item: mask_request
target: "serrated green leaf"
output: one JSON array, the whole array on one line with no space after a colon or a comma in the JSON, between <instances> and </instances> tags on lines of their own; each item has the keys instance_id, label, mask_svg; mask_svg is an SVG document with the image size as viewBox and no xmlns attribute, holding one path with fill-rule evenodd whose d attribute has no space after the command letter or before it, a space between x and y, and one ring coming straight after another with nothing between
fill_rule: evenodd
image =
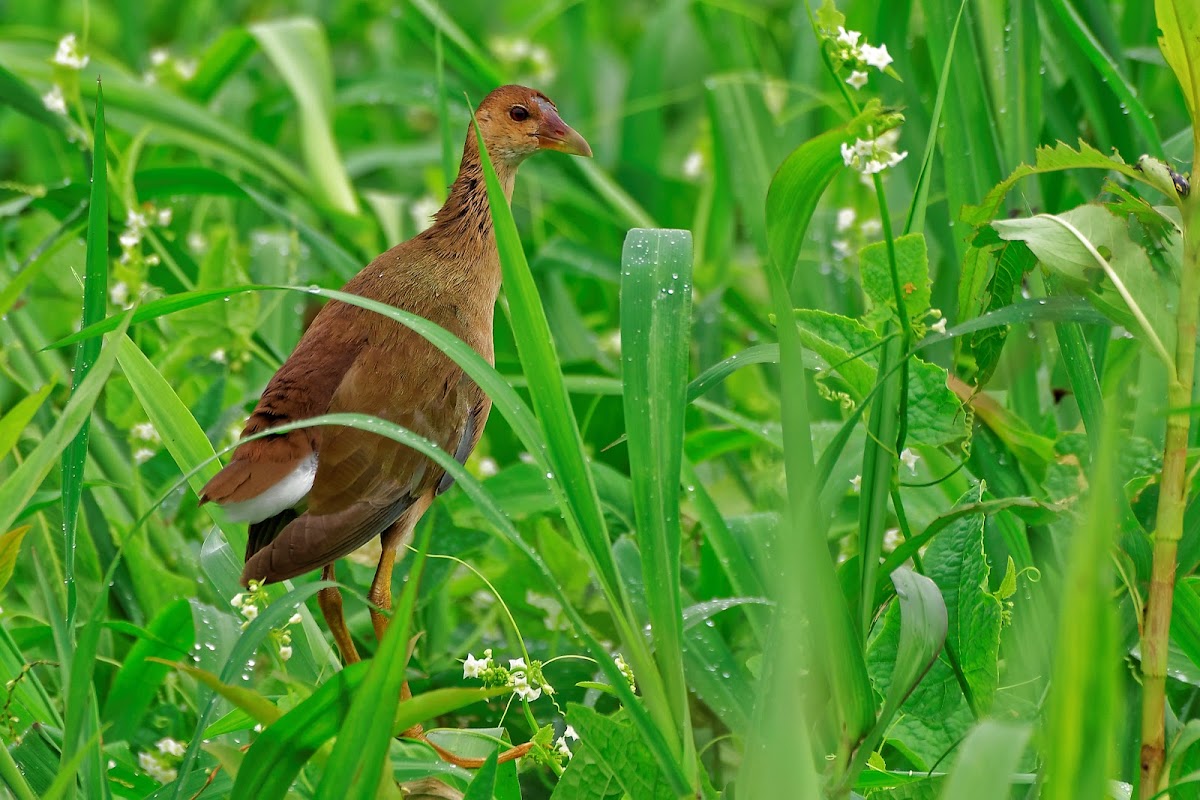
<instances>
[{"instance_id":1,"label":"serrated green leaf","mask_svg":"<svg viewBox=\"0 0 1200 800\"><path fill-rule=\"evenodd\" d=\"M1032 251L1024 242L1005 242L994 251L996 258L996 265L986 290L985 297L984 313L995 311L1010 306L1017 297L1024 277L1038 262ZM975 333L969 340L969 351L975 358L977 371L973 381L978 388L986 385L998 364L1009 329L1008 325L986 329Z\"/></svg>"},{"instance_id":2,"label":"serrated green leaf","mask_svg":"<svg viewBox=\"0 0 1200 800\"><path fill-rule=\"evenodd\" d=\"M906 312L913 321L922 320L930 307L931 287L925 238L922 233L911 233L893 240L897 275L904 298ZM876 309L887 308L895 309L896 303L892 280L892 274L886 242L876 242L860 250L860 268L863 289Z\"/></svg>"},{"instance_id":3,"label":"serrated green leaf","mask_svg":"<svg viewBox=\"0 0 1200 800\"><path fill-rule=\"evenodd\" d=\"M627 795L642 800L676 800L676 795L662 778L651 756L640 742L631 722L611 716L601 715L593 709L576 704L569 704L566 718L579 734L581 748L590 751L601 769L621 786Z\"/></svg>"},{"instance_id":4,"label":"serrated green leaf","mask_svg":"<svg viewBox=\"0 0 1200 800\"><path fill-rule=\"evenodd\" d=\"M972 707L979 713L988 713L995 695L999 677L998 666L1002 607L999 599L989 591L988 578L990 572L983 546L984 516L968 516L955 521L934 538L923 558L925 572L938 586L946 603L948 618L948 642L973 698ZM959 500L959 505L983 501L981 492L973 490Z\"/></svg>"}]
</instances>

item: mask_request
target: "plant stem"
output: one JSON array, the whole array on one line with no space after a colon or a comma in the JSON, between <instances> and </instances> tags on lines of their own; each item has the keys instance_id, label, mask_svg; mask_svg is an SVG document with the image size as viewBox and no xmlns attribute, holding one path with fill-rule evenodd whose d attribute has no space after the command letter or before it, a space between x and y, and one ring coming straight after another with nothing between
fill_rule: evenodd
<instances>
[{"instance_id":1,"label":"plant stem","mask_svg":"<svg viewBox=\"0 0 1200 800\"><path fill-rule=\"evenodd\" d=\"M1164 709L1169 636L1178 549L1187 497L1187 451L1191 414L1186 410L1192 403L1197 326L1200 312L1200 198L1194 196L1183 203L1184 255L1182 269L1175 359L1176 377L1168 386L1168 418L1165 439L1162 475L1154 538L1151 583L1142 634L1143 704L1142 709L1142 742L1140 756L1140 799L1148 800L1159 792L1165 758Z\"/></svg>"}]
</instances>

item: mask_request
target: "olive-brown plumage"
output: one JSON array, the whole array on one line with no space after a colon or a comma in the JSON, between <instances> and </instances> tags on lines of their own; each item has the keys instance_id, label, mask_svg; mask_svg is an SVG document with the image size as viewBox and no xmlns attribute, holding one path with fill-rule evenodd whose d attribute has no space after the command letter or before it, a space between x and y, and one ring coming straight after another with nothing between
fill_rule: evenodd
<instances>
[{"instance_id":1,"label":"olive-brown plumage","mask_svg":"<svg viewBox=\"0 0 1200 800\"><path fill-rule=\"evenodd\" d=\"M357 429L324 427L298 430L242 443L229 464L202 489L201 502L214 501L251 526L242 581L278 582L324 566L332 578L331 563L379 536L383 539L383 554L370 599L387 608L395 550L405 540L436 494L449 487L448 477L434 462L393 440ZM335 301L323 307L289 358L270 381L244 429L244 436L326 413L359 412L390 420L423 436L465 461L483 433L491 401L453 361L406 327L373 312ZM493 310L500 284L500 268L475 133L469 129L458 176L432 227L377 257L343 289L422 316L455 334L491 363ZM489 93L474 115L506 195L510 200L517 167L523 159L542 148L589 156L587 142L561 121L553 104L536 90L509 85ZM340 617L340 598L329 594L321 600L336 639L349 661L357 658Z\"/></svg>"}]
</instances>

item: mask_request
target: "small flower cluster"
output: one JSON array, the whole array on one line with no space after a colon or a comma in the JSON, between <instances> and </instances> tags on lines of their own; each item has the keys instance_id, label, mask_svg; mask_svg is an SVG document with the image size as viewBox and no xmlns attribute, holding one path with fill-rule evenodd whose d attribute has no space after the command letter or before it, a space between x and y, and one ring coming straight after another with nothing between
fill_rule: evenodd
<instances>
[{"instance_id":1,"label":"small flower cluster","mask_svg":"<svg viewBox=\"0 0 1200 800\"><path fill-rule=\"evenodd\" d=\"M886 45L873 46L863 41L860 45L861 32L850 30L838 25L837 34L826 37L831 44L831 55L838 70L847 65L850 67L850 75L846 79L846 83L856 90L861 90L869 80L868 68L875 68L882 72L887 70L893 59L888 52Z\"/></svg>"},{"instance_id":2,"label":"small flower cluster","mask_svg":"<svg viewBox=\"0 0 1200 800\"><path fill-rule=\"evenodd\" d=\"M882 224L878 218L867 219L859 222L856 209L852 207L843 207L836 211L835 236L831 241L831 245L835 260L842 261L848 260L854 252L856 242L864 244L876 240L882 232Z\"/></svg>"},{"instance_id":3,"label":"small flower cluster","mask_svg":"<svg viewBox=\"0 0 1200 800\"><path fill-rule=\"evenodd\" d=\"M545 47L522 38L497 37L490 42L490 48L498 59L506 63L512 73L527 77L531 84L545 83L551 81L556 74L556 70L549 52Z\"/></svg>"},{"instance_id":4,"label":"small flower cluster","mask_svg":"<svg viewBox=\"0 0 1200 800\"><path fill-rule=\"evenodd\" d=\"M578 741L579 737L575 730L571 725L567 725L562 736L557 739L555 743L555 752L568 761L572 758L573 754L568 745L568 741Z\"/></svg>"},{"instance_id":5,"label":"small flower cluster","mask_svg":"<svg viewBox=\"0 0 1200 800\"><path fill-rule=\"evenodd\" d=\"M245 630L253 620L257 618L260 604L265 605L269 599L265 588L260 582L251 580L248 585L248 591L234 596L230 601L232 606L240 611L245 618L240 627ZM269 638L278 646L280 657L283 661L289 661L293 654L290 626L301 624L303 616L297 611L288 620L283 627L272 631Z\"/></svg>"},{"instance_id":6,"label":"small flower cluster","mask_svg":"<svg viewBox=\"0 0 1200 800\"><path fill-rule=\"evenodd\" d=\"M80 52L75 33L64 35L58 43L52 62L58 69L58 78L71 85L78 81L67 76L82 69L89 63L89 56ZM52 84L48 92L41 97L44 107L52 113L64 116L67 114L67 98L59 82Z\"/></svg>"},{"instance_id":7,"label":"small flower cluster","mask_svg":"<svg viewBox=\"0 0 1200 800\"><path fill-rule=\"evenodd\" d=\"M895 148L899 138L899 129L894 128L875 137L866 139L857 138L853 144L847 142L841 143L841 153L845 165L861 173L867 181L871 175L878 173L899 163L908 155L907 151L897 152Z\"/></svg>"},{"instance_id":8,"label":"small flower cluster","mask_svg":"<svg viewBox=\"0 0 1200 800\"><path fill-rule=\"evenodd\" d=\"M177 776L177 771L176 767L186 750L185 745L180 741L167 737L160 740L156 743L157 753L143 751L138 754L138 763L141 769L150 777L161 784L167 784L175 780Z\"/></svg>"},{"instance_id":9,"label":"small flower cluster","mask_svg":"<svg viewBox=\"0 0 1200 800\"><path fill-rule=\"evenodd\" d=\"M176 78L184 82L191 80L196 75L197 65L195 61L174 58L166 48L154 48L149 54L150 68L143 75L143 81L148 84L153 84L164 78Z\"/></svg>"},{"instance_id":10,"label":"small flower cluster","mask_svg":"<svg viewBox=\"0 0 1200 800\"><path fill-rule=\"evenodd\" d=\"M484 650L483 658L475 658L471 652L463 662L463 673L464 679L474 678L482 681L485 687L508 686L520 699L531 702L538 699L542 694L553 695L555 691L545 678L542 671L543 663L535 659L527 664L524 658L510 659L507 669L493 661L492 648Z\"/></svg>"},{"instance_id":11,"label":"small flower cluster","mask_svg":"<svg viewBox=\"0 0 1200 800\"><path fill-rule=\"evenodd\" d=\"M138 445L133 453L133 458L136 464L143 464L154 456L156 451L148 445L159 443L161 439L154 425L148 421L134 425L130 431L131 438ZM114 303L119 302L114 298Z\"/></svg>"},{"instance_id":12,"label":"small flower cluster","mask_svg":"<svg viewBox=\"0 0 1200 800\"><path fill-rule=\"evenodd\" d=\"M631 690L636 693L637 689L634 673L621 654L617 652L613 658L617 667L628 683Z\"/></svg>"},{"instance_id":13,"label":"small flower cluster","mask_svg":"<svg viewBox=\"0 0 1200 800\"><path fill-rule=\"evenodd\" d=\"M59 40L53 60L55 64L75 70L82 70L89 62L89 56L79 52L76 36L73 32Z\"/></svg>"}]
</instances>

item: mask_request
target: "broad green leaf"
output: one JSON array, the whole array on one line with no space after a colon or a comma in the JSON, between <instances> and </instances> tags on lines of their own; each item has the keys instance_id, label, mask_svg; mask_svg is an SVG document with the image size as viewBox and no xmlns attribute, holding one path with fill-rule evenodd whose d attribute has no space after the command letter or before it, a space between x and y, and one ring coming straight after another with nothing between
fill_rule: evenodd
<instances>
[{"instance_id":1,"label":"broad green leaf","mask_svg":"<svg viewBox=\"0 0 1200 800\"><path fill-rule=\"evenodd\" d=\"M959 748L940 795L941 800L955 800L968 797L978 800L1009 800L1014 776L1032 731L1029 724L984 720L973 728Z\"/></svg>"},{"instance_id":2,"label":"broad green leaf","mask_svg":"<svg viewBox=\"0 0 1200 800\"><path fill-rule=\"evenodd\" d=\"M567 720L580 735L579 746L591 752L594 759L607 776L618 783L629 797L635 797L641 800L677 800L677 795L663 780L649 754L639 740L632 722L617 716L605 716L588 707L569 703L567 710Z\"/></svg>"},{"instance_id":3,"label":"broad green leaf","mask_svg":"<svg viewBox=\"0 0 1200 800\"><path fill-rule=\"evenodd\" d=\"M21 542L31 526L23 525L0 535L0 592L7 585L12 576L17 559L19 555Z\"/></svg>"},{"instance_id":4,"label":"broad green leaf","mask_svg":"<svg viewBox=\"0 0 1200 800\"><path fill-rule=\"evenodd\" d=\"M603 756L588 748L577 747L572 758L553 789L551 800L615 800L625 795L621 783L604 763Z\"/></svg>"},{"instance_id":5,"label":"broad green leaf","mask_svg":"<svg viewBox=\"0 0 1200 800\"><path fill-rule=\"evenodd\" d=\"M1158 41L1164 58L1175 74L1178 81L1194 125L1200 118L1200 69L1196 68L1200 60L1200 6L1189 0L1155 0L1156 17L1161 34Z\"/></svg>"},{"instance_id":6,"label":"broad green leaf","mask_svg":"<svg viewBox=\"0 0 1200 800\"><path fill-rule=\"evenodd\" d=\"M107 738L114 740L130 739L136 731L159 688L170 671L170 666L149 661L150 658L177 660L190 657L195 637L191 608L187 600L180 599L165 607L150 623L145 635L138 640L129 651L107 695L101 719L111 724Z\"/></svg>"},{"instance_id":7,"label":"broad green leaf","mask_svg":"<svg viewBox=\"0 0 1200 800\"><path fill-rule=\"evenodd\" d=\"M892 722L913 692L924 685L922 680L937 661L947 637L947 609L937 586L929 578L902 567L891 574L896 590L897 600L892 609L899 611L899 629L894 661L883 692L884 702L875 725L859 750L859 758L861 763L877 749L884 736L888 734Z\"/></svg>"},{"instance_id":8,"label":"broad green leaf","mask_svg":"<svg viewBox=\"0 0 1200 800\"><path fill-rule=\"evenodd\" d=\"M983 295L982 310L987 313L1009 307L1018 296L1024 276L1036 265L1036 259L1027 245L1017 241L1003 244L990 253L995 255L995 268ZM973 380L974 386L983 387L987 383L998 365L1003 346L1009 332L1008 325L979 331L968 340L969 351L974 357L976 364L976 373Z\"/></svg>"},{"instance_id":9,"label":"broad green leaf","mask_svg":"<svg viewBox=\"0 0 1200 800\"><path fill-rule=\"evenodd\" d=\"M984 516L965 516L950 524L934 538L922 558L925 574L937 584L945 601L948 618L947 642L971 693L973 710L985 715L991 709L999 678L998 665L1002 609L1000 600L989 591L988 578L990 572L983 546ZM982 492L973 490L959 500L959 505L983 502Z\"/></svg>"},{"instance_id":10,"label":"broad green leaf","mask_svg":"<svg viewBox=\"0 0 1200 800\"><path fill-rule=\"evenodd\" d=\"M692 260L691 235L685 231L632 229L626 237L622 258L621 317L625 417L637 535L649 622L670 709L678 730L690 729L682 656L682 603L680 593L681 533L679 499L690 341ZM688 755L690 737L684 737L686 759Z\"/></svg>"},{"instance_id":11,"label":"broad green leaf","mask_svg":"<svg viewBox=\"0 0 1200 800\"><path fill-rule=\"evenodd\" d=\"M898 237L894 242L897 275L907 314L914 321L923 320L930 307L931 287L925 238L923 234L913 233ZM886 243L880 242L866 246L860 253L860 268L863 290L871 301L875 309L890 308L894 310L896 303L892 280L892 275ZM868 318L876 318L878 312L873 312Z\"/></svg>"},{"instance_id":12,"label":"broad green leaf","mask_svg":"<svg viewBox=\"0 0 1200 800\"><path fill-rule=\"evenodd\" d=\"M331 120L333 87L333 72L328 45L323 30L314 19L300 17L253 24L249 29L288 85L300 111L300 137L306 165L316 185L335 209L354 214L358 213L359 207L333 136Z\"/></svg>"},{"instance_id":13,"label":"broad green leaf","mask_svg":"<svg viewBox=\"0 0 1200 800\"><path fill-rule=\"evenodd\" d=\"M1003 239L1024 241L1044 266L1058 274L1077 290L1085 292L1102 311L1135 334L1157 339L1168 348L1173 347L1174 331L1167 309L1175 294L1167 279L1156 272L1145 249L1131 241L1127 221L1092 203L1056 216L1042 215L1024 219L994 221L992 226ZM1067 225L1079 233L1103 259L1099 261Z\"/></svg>"},{"instance_id":14,"label":"broad green leaf","mask_svg":"<svg viewBox=\"0 0 1200 800\"><path fill-rule=\"evenodd\" d=\"M862 404L874 389L878 379L879 349L882 339L876 333L857 321L823 311L806 309L795 312L805 346L822 357L828 365L847 382L852 401ZM914 356L909 359L909 387L908 426L909 442L932 446L943 446L963 439L968 433L960 401L946 385L947 375L945 370Z\"/></svg>"}]
</instances>

